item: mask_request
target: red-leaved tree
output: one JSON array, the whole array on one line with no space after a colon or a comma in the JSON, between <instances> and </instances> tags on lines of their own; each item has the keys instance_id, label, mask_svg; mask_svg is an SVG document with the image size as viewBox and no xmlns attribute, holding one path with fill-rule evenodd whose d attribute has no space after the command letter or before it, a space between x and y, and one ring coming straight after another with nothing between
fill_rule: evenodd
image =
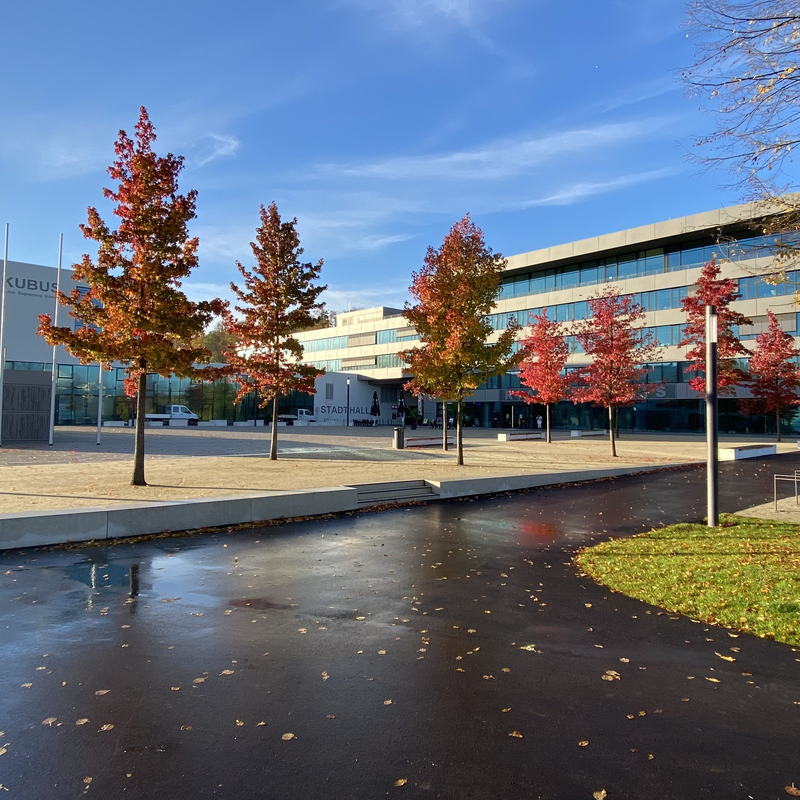
<instances>
[{"instance_id":1,"label":"red-leaved tree","mask_svg":"<svg viewBox=\"0 0 800 800\"><path fill-rule=\"evenodd\" d=\"M184 195L178 193L178 176L183 166L183 157L170 154L160 158L152 150L157 135L145 108L141 107L133 141L123 130L115 144L116 160L107 171L118 187L103 190L104 196L115 204L114 213L119 219L119 227L113 231L92 206L88 210L88 223L80 226L85 237L99 243L96 263L87 253L73 268L73 278L89 287L88 293L76 288L70 295L58 294L59 303L70 309L70 315L82 324L76 328L54 326L49 315L40 315L39 333L50 345L62 345L83 363L122 364L126 371L126 392L137 397L136 428L132 485L146 486L144 468L146 375L152 373L198 379L218 377L218 370L196 366L210 355L205 347L195 344L215 315L221 314L226 306L221 300L192 303L181 290L181 282L197 265L198 238L189 238L187 224L195 215L196 190Z\"/></svg>"},{"instance_id":2,"label":"red-leaved tree","mask_svg":"<svg viewBox=\"0 0 800 800\"><path fill-rule=\"evenodd\" d=\"M800 386L800 373L797 366L797 357L800 351L794 344L794 338L782 329L774 313L768 309L767 314L769 322L768 331L760 334L756 339L756 346L749 360L750 379L748 380L753 396L766 413L774 411L776 424L776 442L781 440L781 416L791 406L800 404L798 393Z\"/></svg>"},{"instance_id":3,"label":"red-leaved tree","mask_svg":"<svg viewBox=\"0 0 800 800\"><path fill-rule=\"evenodd\" d=\"M644 320L644 310L629 296L620 296L616 288L609 285L588 301L590 315L576 324L574 332L585 352L592 360L588 366L579 370L579 384L572 389L573 403L586 402L608 409L611 455L616 458L614 419L616 409L642 399L658 386L641 382L650 369L646 364L659 356L660 349L638 323Z\"/></svg>"},{"instance_id":4,"label":"red-leaved tree","mask_svg":"<svg viewBox=\"0 0 800 800\"><path fill-rule=\"evenodd\" d=\"M439 249L429 247L421 270L412 274L412 284L408 289L416 304L406 303L403 316L419 335L420 346L399 352L398 356L407 364L413 378L403 387L416 395L429 394L443 400L443 449L447 449L446 403L457 402L456 425L457 465L463 465L463 400L488 378L505 372L519 361L511 352L519 325L511 322L492 344L488 342L493 330L488 319L499 291L501 272L506 263L500 254L495 254L485 243L481 229L475 225L468 214L451 228Z\"/></svg>"},{"instance_id":5,"label":"red-leaved tree","mask_svg":"<svg viewBox=\"0 0 800 800\"><path fill-rule=\"evenodd\" d=\"M735 386L745 381L745 375L737 364L737 358L748 355L733 329L737 326L753 324L749 318L730 308L730 303L740 298L737 280L720 278L721 270L719 265L713 257L702 269L696 285L696 291L682 300L682 305L687 317L680 346L690 346L685 357L690 364L685 372L705 372L705 306L716 305L718 333L717 337L718 373L717 389L720 396L733 395ZM696 391L705 392L705 375L697 375L689 381L689 386Z\"/></svg>"},{"instance_id":6,"label":"red-leaved tree","mask_svg":"<svg viewBox=\"0 0 800 800\"><path fill-rule=\"evenodd\" d=\"M521 341L522 360L520 364L520 382L532 391L510 391L509 394L523 399L527 404L540 403L546 406L546 442L551 443L551 423L550 406L569 396L571 379L563 373L569 353L569 347L562 327L558 322L548 319L546 307L540 314L531 316L532 329L530 335Z\"/></svg>"},{"instance_id":7,"label":"red-leaved tree","mask_svg":"<svg viewBox=\"0 0 800 800\"><path fill-rule=\"evenodd\" d=\"M237 261L237 266L244 279L244 289L231 282L231 289L241 304L233 306L239 317L229 313L225 318L225 330L234 336L234 342L225 349L230 373L240 386L234 403L256 389L261 400L260 408L273 402L270 459L277 460L278 400L292 390L315 394L315 379L325 372L301 361L304 350L294 334L312 326L322 306L317 297L328 287L315 284L321 274L322 260L315 264L299 261L303 251L296 228L297 220L282 222L275 202L267 209L260 207L261 226L256 229L256 242L250 242L257 263L250 271Z\"/></svg>"}]
</instances>

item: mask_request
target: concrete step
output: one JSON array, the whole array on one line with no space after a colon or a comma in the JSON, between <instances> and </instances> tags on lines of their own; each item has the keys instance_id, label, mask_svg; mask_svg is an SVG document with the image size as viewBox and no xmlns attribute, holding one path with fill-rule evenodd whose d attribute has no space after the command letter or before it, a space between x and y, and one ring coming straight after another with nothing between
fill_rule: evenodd
<instances>
[{"instance_id":1,"label":"concrete step","mask_svg":"<svg viewBox=\"0 0 800 800\"><path fill-rule=\"evenodd\" d=\"M438 495L431 491L426 493L412 494L411 493L380 498L381 497L373 497L365 498L359 497L357 502L359 507L365 507L371 505L381 505L387 503L400 503L421 501L421 502L438 499Z\"/></svg>"},{"instance_id":2,"label":"concrete step","mask_svg":"<svg viewBox=\"0 0 800 800\"><path fill-rule=\"evenodd\" d=\"M435 499L439 496L422 480L403 481L356 485L355 487L358 491L358 503L359 507L390 502L422 501Z\"/></svg>"},{"instance_id":3,"label":"concrete step","mask_svg":"<svg viewBox=\"0 0 800 800\"><path fill-rule=\"evenodd\" d=\"M401 489L420 489L431 488L422 480L408 480L404 481L394 481L360 484L350 485L361 493L362 492Z\"/></svg>"}]
</instances>

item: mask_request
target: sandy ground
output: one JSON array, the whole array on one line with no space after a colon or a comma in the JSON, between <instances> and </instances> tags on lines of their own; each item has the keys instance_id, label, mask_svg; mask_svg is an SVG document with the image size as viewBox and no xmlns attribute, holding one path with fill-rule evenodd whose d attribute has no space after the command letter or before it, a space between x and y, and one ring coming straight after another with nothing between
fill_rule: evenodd
<instances>
[{"instance_id":1,"label":"sandy ground","mask_svg":"<svg viewBox=\"0 0 800 800\"><path fill-rule=\"evenodd\" d=\"M133 444L132 430L123 429L104 430L100 447L95 446L95 431L89 428L57 428L55 446L3 447L0 453L0 512L26 512L71 507L125 504L131 502L184 499L413 479L439 479L532 473L553 473L590 468L689 463L705 460L705 440L698 436L625 434L617 443L618 458L611 458L607 437L567 438L559 431L551 445L538 440L498 443L495 431L472 429L465 432L465 467L455 466L455 454L437 449L396 451L391 449L392 429L292 428L280 429L278 461L269 461L269 433L248 429L148 429L147 434L146 487L130 487ZM779 453L796 450L796 441L779 444ZM420 431L424 435L441 433Z\"/></svg>"}]
</instances>

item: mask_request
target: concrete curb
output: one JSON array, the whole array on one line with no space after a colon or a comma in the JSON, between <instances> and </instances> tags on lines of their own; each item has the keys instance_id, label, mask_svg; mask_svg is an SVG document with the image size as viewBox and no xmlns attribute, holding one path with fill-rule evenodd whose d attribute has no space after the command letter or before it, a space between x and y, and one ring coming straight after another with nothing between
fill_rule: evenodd
<instances>
[{"instance_id":1,"label":"concrete curb","mask_svg":"<svg viewBox=\"0 0 800 800\"><path fill-rule=\"evenodd\" d=\"M170 532L229 526L279 519L314 516L358 510L358 489L341 486L306 490L284 491L180 501L144 502L121 506L107 506L44 511L35 514L25 513L0 513L0 550L117 539ZM601 469L435 481L425 481L442 500L543 487L549 485L606 479L612 477L653 472L668 468L694 466L694 461L684 464L660 464L647 467L626 467Z\"/></svg>"}]
</instances>

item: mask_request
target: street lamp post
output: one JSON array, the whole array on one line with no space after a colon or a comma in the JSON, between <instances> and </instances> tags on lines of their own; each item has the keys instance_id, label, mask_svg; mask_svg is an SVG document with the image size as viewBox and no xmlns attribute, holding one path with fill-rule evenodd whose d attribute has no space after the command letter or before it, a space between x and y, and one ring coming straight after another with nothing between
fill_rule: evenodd
<instances>
[{"instance_id":1,"label":"street lamp post","mask_svg":"<svg viewBox=\"0 0 800 800\"><path fill-rule=\"evenodd\" d=\"M716 527L719 521L718 508L718 427L717 354L718 320L715 306L706 305L706 363L705 367L707 438L707 520L708 527Z\"/></svg>"},{"instance_id":2,"label":"street lamp post","mask_svg":"<svg viewBox=\"0 0 800 800\"><path fill-rule=\"evenodd\" d=\"M346 426L349 427L350 407L350 380L349 376L346 380L347 389L346 402Z\"/></svg>"}]
</instances>

